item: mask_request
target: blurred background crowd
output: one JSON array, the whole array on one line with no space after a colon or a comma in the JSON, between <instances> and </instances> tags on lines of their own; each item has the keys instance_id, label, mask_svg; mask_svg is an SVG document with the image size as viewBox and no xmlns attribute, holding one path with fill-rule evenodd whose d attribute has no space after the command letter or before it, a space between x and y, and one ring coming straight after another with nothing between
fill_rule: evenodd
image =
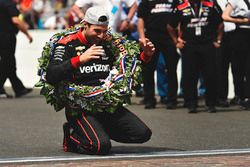
<instances>
[{"instance_id":1,"label":"blurred background crowd","mask_svg":"<svg viewBox=\"0 0 250 167\"><path fill-rule=\"evenodd\" d=\"M68 15L67 15L71 5L74 3L74 0L21 0L19 3L19 10L20 10L22 14L20 16L26 23L27 28L30 29L60 29L68 27L70 23L67 21Z\"/></svg>"}]
</instances>

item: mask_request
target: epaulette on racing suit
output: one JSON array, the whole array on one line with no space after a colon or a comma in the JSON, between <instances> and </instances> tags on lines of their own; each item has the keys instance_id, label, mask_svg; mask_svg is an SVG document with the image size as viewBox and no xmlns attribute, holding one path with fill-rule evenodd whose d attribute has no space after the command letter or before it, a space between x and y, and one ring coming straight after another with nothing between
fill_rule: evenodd
<instances>
[{"instance_id":1,"label":"epaulette on racing suit","mask_svg":"<svg viewBox=\"0 0 250 167\"><path fill-rule=\"evenodd\" d=\"M180 5L177 6L178 10L182 10L191 7L189 5L189 1L187 0L177 0L179 1L178 4ZM203 0L201 1L202 5L203 5L207 7L214 7L215 4L217 4L215 0Z\"/></svg>"},{"instance_id":2,"label":"epaulette on racing suit","mask_svg":"<svg viewBox=\"0 0 250 167\"><path fill-rule=\"evenodd\" d=\"M83 64L80 63L80 57L87 49L91 47L86 39L80 30L72 33L66 36L59 41L58 42L53 49L49 64L47 69L46 78L47 82L55 86L62 81L68 81L77 84L92 86L101 85L100 79L104 79L108 76L111 69L115 60L113 55L109 49L103 45L105 51L105 55L100 57L100 59L95 59ZM145 59L144 52L140 53L140 58L143 60Z\"/></svg>"}]
</instances>

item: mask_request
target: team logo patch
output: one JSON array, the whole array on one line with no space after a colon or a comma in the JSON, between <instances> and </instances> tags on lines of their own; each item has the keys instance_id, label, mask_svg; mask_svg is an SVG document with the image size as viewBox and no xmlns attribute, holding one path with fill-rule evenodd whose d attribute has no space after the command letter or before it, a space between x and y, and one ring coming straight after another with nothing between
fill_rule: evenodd
<instances>
[{"instance_id":1,"label":"team logo patch","mask_svg":"<svg viewBox=\"0 0 250 167\"><path fill-rule=\"evenodd\" d=\"M83 46L79 46L74 49L77 51L81 51L85 49L87 47Z\"/></svg>"},{"instance_id":2,"label":"team logo patch","mask_svg":"<svg viewBox=\"0 0 250 167\"><path fill-rule=\"evenodd\" d=\"M191 9L189 8L185 9L184 8L183 13L185 13L191 12Z\"/></svg>"}]
</instances>

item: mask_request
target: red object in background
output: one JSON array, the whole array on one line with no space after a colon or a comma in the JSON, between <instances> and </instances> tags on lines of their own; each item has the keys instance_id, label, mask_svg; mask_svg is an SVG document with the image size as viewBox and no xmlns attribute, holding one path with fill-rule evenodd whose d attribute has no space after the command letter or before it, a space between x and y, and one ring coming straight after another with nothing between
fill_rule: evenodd
<instances>
[{"instance_id":1,"label":"red object in background","mask_svg":"<svg viewBox=\"0 0 250 167\"><path fill-rule=\"evenodd\" d=\"M25 13L31 10L32 8L32 0L21 0L20 3L20 8L23 13Z\"/></svg>"}]
</instances>

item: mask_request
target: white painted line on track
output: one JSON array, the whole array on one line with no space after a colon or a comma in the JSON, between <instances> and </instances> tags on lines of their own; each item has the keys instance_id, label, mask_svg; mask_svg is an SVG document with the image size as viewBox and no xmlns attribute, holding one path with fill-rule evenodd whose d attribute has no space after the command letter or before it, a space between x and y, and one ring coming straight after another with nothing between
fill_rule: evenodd
<instances>
[{"instance_id":1,"label":"white painted line on track","mask_svg":"<svg viewBox=\"0 0 250 167\"><path fill-rule=\"evenodd\" d=\"M0 159L0 164L24 163L45 162L53 162L58 161L56 162L65 161L69 161L90 160L100 160L121 159L125 159L146 158L152 158L173 157L177 157L198 156L208 156L221 155L246 154L250 154L250 148L246 148L248 149L233 149L213 150L209 150L189 151L172 151L158 152L154 152L142 154L119 154L104 156L95 156L83 155L79 154L79 156L63 156L43 157L31 157L11 158L4 158Z\"/></svg>"}]
</instances>

